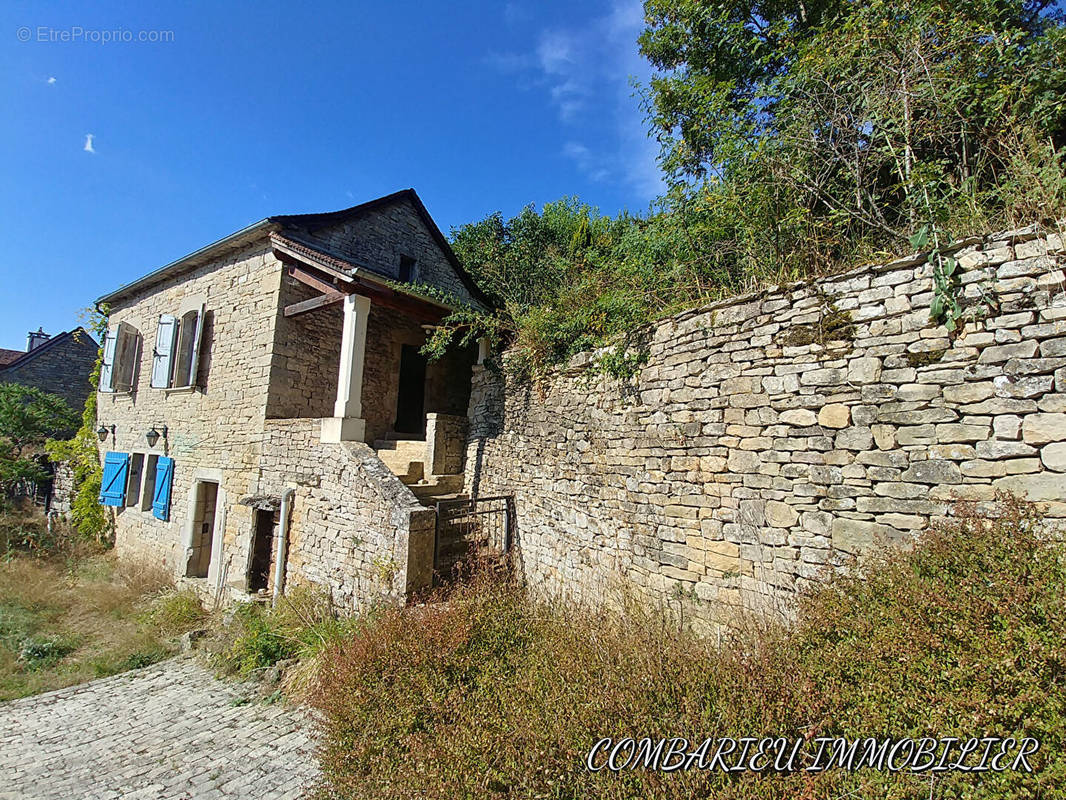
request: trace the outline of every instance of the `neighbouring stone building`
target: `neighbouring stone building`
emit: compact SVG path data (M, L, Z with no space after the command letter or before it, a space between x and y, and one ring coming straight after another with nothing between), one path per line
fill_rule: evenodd
M430 584L434 563L434 500L462 489L461 456L475 352L459 351L431 364L418 352L428 332L451 308L441 297L476 306L485 302L412 189L337 212L269 217L99 298L111 308L98 397L98 418L105 454L101 501L114 509L118 555L160 563L206 594L239 596L282 589L281 581L311 581L328 588L337 604L351 609L380 596L401 598Z
M70 331L51 336L40 330L28 334L26 351L0 349L0 381L32 386L46 392L58 395L68 402L76 411L81 412L91 389L89 379L98 354L98 344L83 328L79 327Z
M924 254L728 300L681 313L644 330L647 362L630 381L609 380L591 368L595 353L579 356L540 386L508 384L498 370L476 365L466 468L468 491L475 496L514 492L517 512L516 552L527 584L542 592L600 601L627 585L697 621L724 622L738 609L789 611L797 589L877 542L906 542L948 511L953 498L990 501L997 490L1010 490L1041 502L1051 517L1066 517L1066 284L1062 233L1035 227L957 244L953 249L960 269L957 291L981 318L954 336L930 318L932 268Z

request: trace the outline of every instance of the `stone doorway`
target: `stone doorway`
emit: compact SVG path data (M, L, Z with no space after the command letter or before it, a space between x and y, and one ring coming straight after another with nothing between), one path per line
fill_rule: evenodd
M275 511L258 508L255 512L255 526L253 532L250 561L247 578L247 587L250 594L269 589L270 575L275 539L274 532L277 521Z
M424 410L427 360L419 351L419 345L402 345L398 387L396 422L394 428L395 432L415 436L424 435Z
M195 578L204 578L208 576L213 548L217 510L219 486L217 482L203 481L197 483L193 525L191 551L187 564L186 577Z

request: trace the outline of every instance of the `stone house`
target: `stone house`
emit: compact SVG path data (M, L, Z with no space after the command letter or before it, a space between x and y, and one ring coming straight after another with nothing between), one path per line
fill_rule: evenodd
M78 412L82 410L90 390L89 378L98 355L98 344L81 326L70 331L51 336L40 330L28 334L26 351L19 351L0 348L0 382L31 386L62 397Z
M286 582L312 582L329 589L336 604L352 609L377 596L402 598L431 584L434 562L434 500L461 492L465 419L476 352L458 351L430 364L419 352L428 330L457 304L483 306L485 302L414 191L409 189L337 212L268 217L98 298L110 311L98 397L98 420L105 453L101 502L113 509L118 554L161 564L206 594L234 596L280 590Z

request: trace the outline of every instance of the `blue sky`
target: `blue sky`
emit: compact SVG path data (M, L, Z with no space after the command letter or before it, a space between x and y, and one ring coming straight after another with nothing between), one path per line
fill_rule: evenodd
M524 206L574 194L608 212L645 210L660 189L655 153L628 77L646 80L649 71L634 43L641 28L640 0L596 0L578 5L550 0L453 3L187 3L164 11L143 3L7 3L0 10L0 234L5 245L0 260L0 347L22 349L29 329L57 332L79 324L78 312L98 295L269 214L335 210L412 185L444 231L498 210L509 216Z

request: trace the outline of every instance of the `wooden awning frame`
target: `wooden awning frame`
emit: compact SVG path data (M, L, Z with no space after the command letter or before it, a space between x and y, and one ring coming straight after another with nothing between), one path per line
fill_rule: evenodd
M351 276L317 263L305 255L274 241L274 253L286 266L288 276L320 292L319 296L285 306L283 314L287 318L301 315L342 302L349 295L355 294L368 297L372 303L398 311L416 320L421 324L438 324L452 310L447 307L376 282L358 275Z

